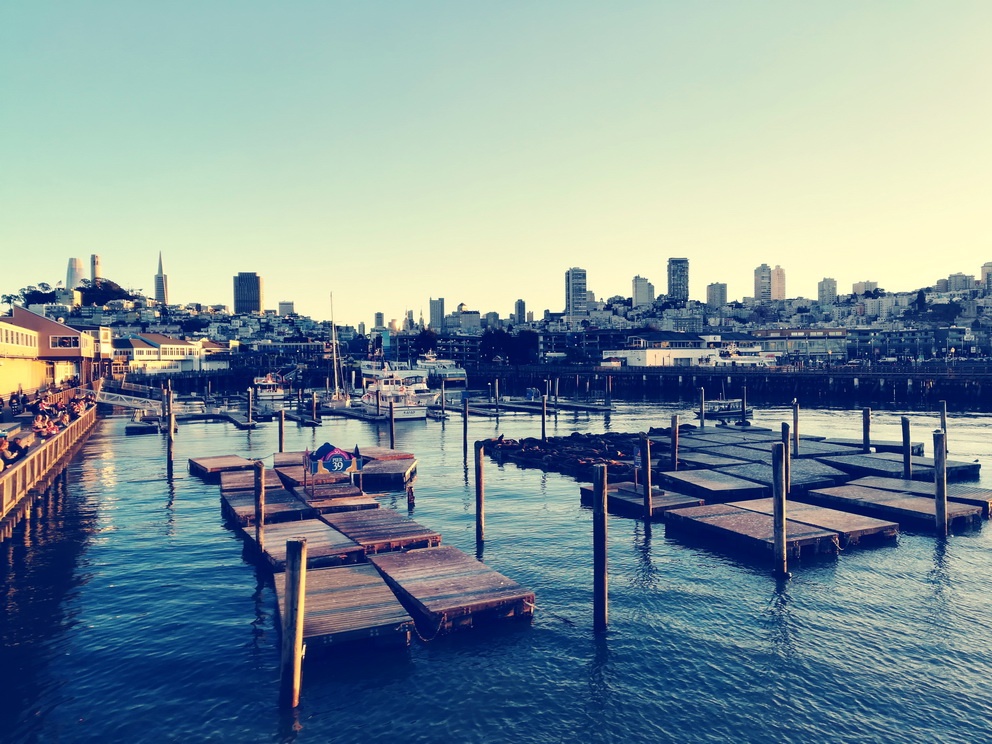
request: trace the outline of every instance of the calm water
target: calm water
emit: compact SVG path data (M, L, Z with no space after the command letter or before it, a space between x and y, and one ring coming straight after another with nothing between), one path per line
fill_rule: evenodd
M272 587L241 556L241 543L221 522L218 488L186 473L186 458L216 454L270 455L276 448L276 424L246 434L223 424L188 424L178 434L176 478L167 480L161 437L124 437L125 419L104 419L72 466L56 520L18 532L0 551L0 740L7 742L226 742L529 741L533 742L858 741L978 742L992 737L992 654L988 642L992 529L956 536L941 544L926 535L902 534L897 546L848 552L833 560L794 566L794 579L778 586L765 568L667 538L663 526L610 517L610 630L598 639L591 630L591 512L580 507L577 483L571 478L487 462L487 564L537 592L535 620L414 645L406 652L307 660L301 706L295 715L277 711L278 652ZM461 421L398 423L396 447L415 452L420 461L413 518L442 532L444 541L474 555L474 488L462 454ZM561 416L548 434L608 430L630 432L668 424L672 406L620 404L612 416ZM949 418L950 458L983 462L982 486L992 487L992 418L959 415ZM330 442L346 447L388 443L388 432L362 422L327 420L318 431L287 428L288 450ZM803 411L803 432L861 437L861 412ZM504 416L497 422L472 420L470 437L538 435L538 419ZM899 412L876 413L875 431L884 438L899 439ZM911 414L914 437L932 449L933 414ZM792 411L759 412L755 422L777 427ZM384 500L406 513L405 496Z

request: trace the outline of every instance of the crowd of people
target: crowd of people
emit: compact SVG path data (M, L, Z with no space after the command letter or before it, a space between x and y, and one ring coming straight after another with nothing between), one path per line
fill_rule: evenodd
M26 394L14 393L10 395L10 409L16 415L25 412L33 414L31 429L35 439L42 442L56 435L65 429L88 409L96 404L95 394L89 392L83 397L75 397L66 401L58 400L53 394L37 392L32 400ZM0 438L0 472L27 455L28 446L22 437L15 437L10 442L5 435ZM0 397L0 412L5 403Z

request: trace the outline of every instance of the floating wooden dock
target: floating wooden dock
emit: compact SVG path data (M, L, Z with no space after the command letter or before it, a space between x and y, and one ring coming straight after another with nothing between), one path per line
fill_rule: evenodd
M919 481L871 476L867 476L856 480L850 481L850 485L862 486L891 491L902 492L917 496L935 498L935 488L933 484ZM992 490L959 484L947 484L947 496L949 501L981 507L983 518L988 519L992 510Z
M323 521L315 518L269 525L267 522L264 528L264 549L261 553L263 561L275 572L285 571L287 541L306 538L307 542L307 568L314 568L360 562L366 553L362 547ZM254 528L248 527L241 531L247 542L257 552Z
M801 494L812 488L823 488L842 484L850 480L851 476L841 470L814 460L797 459L790 462L790 494ZM773 471L769 463L750 463L742 465L718 468L719 472L766 486L770 490L773 485Z
M317 511L286 489L276 488L266 491L264 509L264 520L266 524L312 519L317 516ZM242 491L221 492L222 513L231 523L242 527L255 524L255 491Z
M686 470L684 471L665 471L657 474L658 484L668 487L677 492L702 499L708 504L766 497L770 494L770 489L758 483L711 470Z
M254 461L235 455L218 456L197 458L190 458L188 462L188 468L191 473L208 480L219 480L220 474L225 471L244 470L251 470L254 466Z
M607 485L607 511L612 514L635 518L644 518L644 505L643 486L636 486L631 482L622 482ZM652 487L652 520L663 519L664 513L671 509L702 505L702 499ZM580 491L580 500L583 505L592 506L594 502L594 490L592 486L581 486Z
M824 462L856 476L877 476L895 478L901 478L903 474L903 456L892 453L875 453L873 454L857 454L838 456L827 456L819 458ZM979 476L980 467L979 463L970 463L947 460L946 465L947 482L975 479ZM920 457L912 457L912 479L933 482L934 478L934 462L932 458Z
M439 633L472 625L476 622L496 618L532 616L535 594L452 546L443 546L400 553L385 553L369 556L369 561L375 565L390 586L414 617L422 636L429 640Z
M903 442L895 440L888 440L870 439L869 445L876 453L880 453L884 452L902 454L903 450ZM832 444L836 444L854 447L860 450L863 446L863 439L833 438L828 438L823 441ZM910 442L910 449L911 456L924 456L924 443L920 442Z
M880 542L893 540L898 536L899 528L898 523L790 500L786 504L786 515L788 520L831 531L837 533L840 547L844 549L865 542ZM728 503L728 505L765 514L771 516L774 511L773 500L769 498Z
M935 500L931 497L916 496L904 493L848 484L831 488L810 490L802 499L812 503L896 521L902 526L931 531L935 529ZM980 525L982 511L981 507L949 502L946 507L949 528L960 530Z
M665 514L666 528L676 533L684 533L706 537L718 547L725 547L772 555L774 546L774 526L772 515L726 503L672 510ZM834 531L787 519L786 524L786 552L793 557L820 554L835 554L839 547L838 534Z
M409 518L401 515L392 509L382 509L326 513L321 518L344 535L362 546L367 554L371 554L397 550L406 550L417 548L435 547L441 544L441 535Z
M233 470L220 472L220 486L221 492L247 491L254 491L255 485L255 476L254 469L249 470ZM263 476L266 489L282 489L284 486L277 472L270 468L266 468Z
M309 649L342 645L361 641L375 644L408 646L414 622L375 568L366 564L307 570L304 607L303 639ZM282 573L274 577L280 618L284 610L286 575Z

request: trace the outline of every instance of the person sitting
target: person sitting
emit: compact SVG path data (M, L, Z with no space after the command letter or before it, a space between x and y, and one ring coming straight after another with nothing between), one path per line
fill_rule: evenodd
M34 416L32 423L32 430L36 436L42 439L49 437L49 422L46 416L39 413Z
M5 467L11 465L15 460L15 456L9 451L9 443L6 437L0 439L0 461Z
M21 437L15 437L9 445L8 449L12 456L11 462L16 462L27 456L29 447L23 444L23 441Z

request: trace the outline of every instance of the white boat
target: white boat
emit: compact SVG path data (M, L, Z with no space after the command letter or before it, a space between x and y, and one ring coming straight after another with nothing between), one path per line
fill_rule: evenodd
M259 400L281 400L285 398L288 393L284 378L279 373L270 373L262 377L256 377L253 384L255 397Z
M720 420L729 421L742 419L742 413L743 399L717 399L715 400L706 400L704 405L705 411L705 416L707 420ZM743 419L749 419L753 417L753 408L748 407L744 413ZM696 418L700 418L698 408L695 412Z
M391 403L394 418L398 420L411 419L426 419L428 407L437 401L439 395L429 390L425 378L420 372L413 370L389 370L388 365L383 369L378 371L368 385L361 399L361 404L364 411L370 414L389 415Z
M465 369L457 365L453 360L443 359L438 359L432 351L418 358L415 369L426 374L430 381L439 384L443 381L446 387L466 386L467 382L467 373Z

